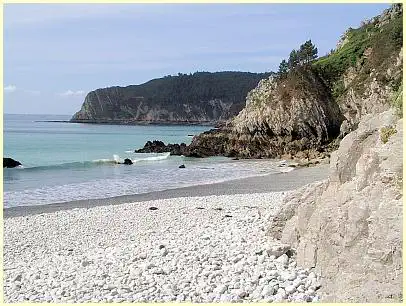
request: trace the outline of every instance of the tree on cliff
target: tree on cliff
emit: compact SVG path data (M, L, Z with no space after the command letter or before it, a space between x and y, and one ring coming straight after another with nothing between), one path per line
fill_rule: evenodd
M298 59L300 64L305 64L309 63L313 60L317 58L318 50L315 45L310 41L312 40L309 40L302 44L297 52Z
M287 61L285 59L283 60L282 61L279 66L278 75L282 77L286 76L289 69L289 65Z
M283 77L288 71L293 69L296 67L306 64L308 64L317 58L318 50L316 46L309 40L300 46L298 50L291 50L288 61L284 60L280 63L278 74Z
M299 59L298 52L296 50L292 50L289 56L289 57L288 63L289 69L295 68L299 63Z

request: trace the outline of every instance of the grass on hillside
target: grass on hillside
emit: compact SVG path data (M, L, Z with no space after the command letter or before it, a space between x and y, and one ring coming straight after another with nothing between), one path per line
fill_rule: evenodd
M391 80L386 80L384 70L392 56L398 54L402 45L403 26L402 25L402 16L398 16L379 28L373 23L367 24L357 29L351 29L347 32L345 42L339 49L328 55L320 58L313 63L313 67L321 74L331 88L334 98L341 96L345 91L342 75L349 68L359 65L363 68L357 71L357 76L353 85L354 90L363 92L365 82L369 77L373 70L377 76L377 81L383 84L390 84L395 91L399 88L401 80L401 76Z

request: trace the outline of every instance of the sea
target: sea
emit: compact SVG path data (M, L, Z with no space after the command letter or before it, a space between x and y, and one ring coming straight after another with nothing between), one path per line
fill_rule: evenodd
M189 186L227 181L228 180L277 173L277 162L269 160L235 160L224 157L196 158L180 156L172 156L167 153L134 153L135 149L142 148L148 140L160 140L166 143L190 143L193 136L212 128L208 126L184 125L101 125L49 121L68 121L71 116L61 115L28 115L4 114L3 141L4 157L10 157L21 162L22 166L10 169L3 168L3 198L4 208L69 202L70 201L107 198L116 196L137 194ZM133 165L118 164L126 158L132 159ZM187 168L178 168L183 163Z

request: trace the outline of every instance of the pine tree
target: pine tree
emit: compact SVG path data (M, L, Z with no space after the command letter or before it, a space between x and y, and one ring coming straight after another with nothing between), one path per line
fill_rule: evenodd
M295 68L299 63L298 52L296 50L292 50L289 56L288 65L290 69Z
M300 46L300 48L301 58L303 63L309 63L315 59L317 58L318 51L316 47L311 41L310 39Z
M279 66L278 74L281 76L286 76L287 73L289 68L288 62L284 59L284 61L283 59Z

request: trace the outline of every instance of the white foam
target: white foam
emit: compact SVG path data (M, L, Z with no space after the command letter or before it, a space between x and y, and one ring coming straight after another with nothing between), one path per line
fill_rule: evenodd
M165 152L167 153L163 153L157 156L151 156L143 158L139 158L132 160L134 164L135 163L141 161L156 161L163 160L167 159L170 155L170 152Z
M105 163L110 162L114 162L114 160L108 159L94 159L96 160L92 160L92 162L99 163L103 163L107 162Z
M119 155L114 154L113 156L113 160L117 163L120 163L121 161L121 159Z
M280 167L279 170L281 173L285 173L293 171L295 168L291 167Z

